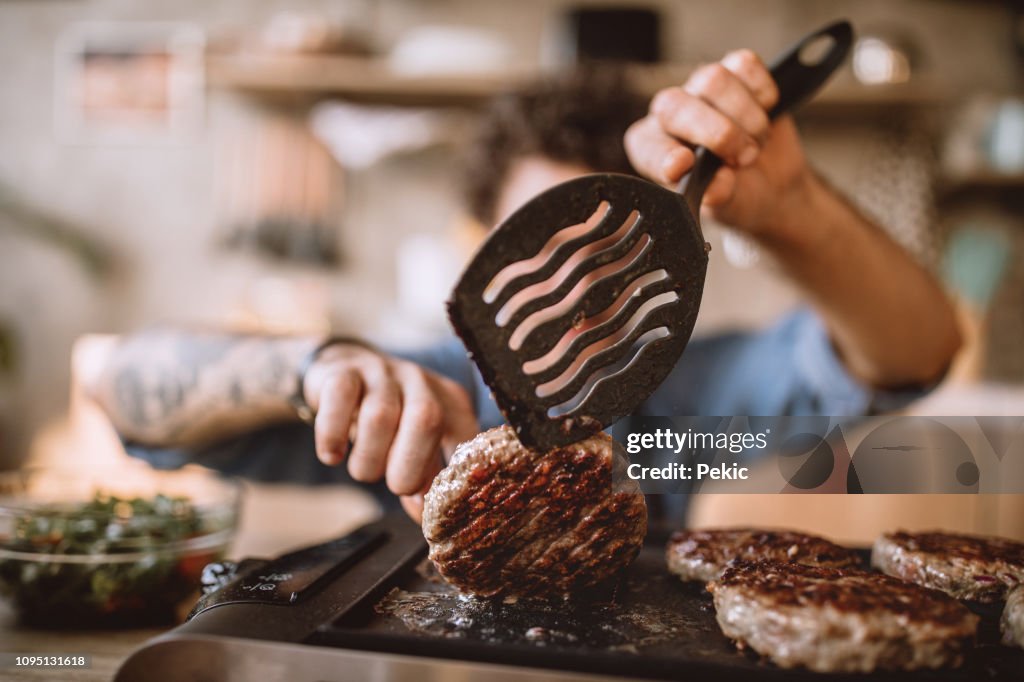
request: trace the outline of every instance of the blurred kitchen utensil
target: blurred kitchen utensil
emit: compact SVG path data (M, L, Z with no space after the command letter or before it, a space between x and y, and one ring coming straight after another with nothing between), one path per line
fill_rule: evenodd
M949 289L957 294L964 305L961 310L961 325L965 341L964 348L950 373L953 378L974 383L984 378L990 359L990 312L993 300L1007 271L1012 251L1012 244L1007 234L999 228L978 221L967 223L955 230L949 240L943 259L943 277Z
M450 112L443 112L435 109L388 106L374 106L338 101L325 101L314 106L309 116L310 128L343 168L351 170L368 168L393 155L413 153L437 145L460 138L464 130Z
M592 60L601 60L646 63L655 63L661 60L661 24L659 12L653 9L640 7L605 7L583 6L568 9L563 19L563 23L555 48L559 51L560 63L576 63Z
M859 82L868 85L896 84L909 82L919 61L918 50L912 40L898 29L879 29L862 33L854 46L852 62L854 75Z
M509 64L514 62L514 52L504 39L496 32L464 26L436 25L426 25L413 28L399 38L388 57L388 64L393 72L408 76L429 76L498 73L506 71Z
M363 31L351 23L320 12L302 12L287 10L274 13L260 31L254 46L259 51L284 54L336 54L369 55L371 51Z
M1008 264L1011 250L1009 239L1001 230L989 228L979 224L968 224L955 231L951 238L945 254L943 266L945 282L982 315L987 310Z
M313 265L334 266L342 261L336 221L343 195L343 176L326 148L301 122L284 116L260 121L234 131L222 149L221 165L226 169L222 178L227 230L223 240L228 247L252 251L271 258Z
M988 156L990 164L997 171L1010 174L1024 172L1024 100L1009 97L998 105L990 123L987 137Z
M616 174L593 174L574 179L538 195L493 230L462 275L449 302L449 316L503 412L524 445L547 448L578 441L632 412L670 372L689 340L700 305L709 253L698 218L703 194L722 162L705 148L697 148L695 166L674 192L636 177ZM806 36L774 61L770 70L780 89L779 101L769 113L773 118L799 104L818 89L843 61L854 39L851 24L840 20Z

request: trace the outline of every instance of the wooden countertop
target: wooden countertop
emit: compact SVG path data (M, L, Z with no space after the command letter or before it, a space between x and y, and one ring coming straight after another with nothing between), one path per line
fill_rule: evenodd
M231 553L232 557L277 555L295 548L337 537L373 519L377 513L376 505L369 496L352 488L335 486L314 488L290 486L247 485L239 529ZM67 682L108 682L129 653L147 640L164 632L166 628L105 631L48 631L23 628L16 624L14 614L7 604L0 603L0 654L91 654L91 667L87 669L62 668L58 669L0 668L0 680L7 682L36 682L40 680Z

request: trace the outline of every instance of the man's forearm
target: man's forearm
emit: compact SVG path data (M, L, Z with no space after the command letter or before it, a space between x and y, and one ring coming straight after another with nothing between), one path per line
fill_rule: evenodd
M791 212L793 224L773 234L784 236L765 239L762 243L771 251L792 279L809 295L824 318L838 350L851 372L870 384L889 387L926 384L940 378L962 343L953 307L935 279L909 257L905 251L820 179L812 176L799 209Z
M310 338L262 337L175 331L151 331L128 337L115 349L106 367L90 391L103 407L122 436L145 444L159 446L181 446L198 445L274 423L297 418L288 401L295 389L297 369L305 356L318 342Z

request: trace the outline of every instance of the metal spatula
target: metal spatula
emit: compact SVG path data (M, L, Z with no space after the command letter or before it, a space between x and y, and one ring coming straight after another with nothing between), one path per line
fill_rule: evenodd
M722 162L705 148L697 148L695 165L675 193L636 177L617 174L592 174L563 183L535 197L493 230L464 271L447 306L451 323L465 344L502 411L524 445L547 449L581 440L630 413L651 394L672 369L689 340L700 305L708 261L709 245L704 241L698 212L705 189ZM853 41L852 26L843 20L809 34L775 60L770 69L780 91L779 102L770 113L772 118L794 107L817 90L843 61ZM805 52L831 39L826 53L809 63Z

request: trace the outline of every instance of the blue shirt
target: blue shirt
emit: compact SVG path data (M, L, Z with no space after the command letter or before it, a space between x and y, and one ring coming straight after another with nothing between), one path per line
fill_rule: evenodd
M923 394L923 389L896 391L871 389L850 375L835 351L820 319L807 309L789 315L764 331L731 333L693 339L666 380L636 412L639 416L759 416L808 415L855 416L895 410ZM310 484L352 482L344 467L326 467L316 459L312 427L296 423L272 426L196 450L152 448L126 442L129 453L142 458L159 468L176 468L192 461L228 474L264 481L295 482ZM504 419L460 342L455 339L418 351L393 353L457 381L470 393L482 429L504 424ZM389 508L395 502L382 482L368 487Z

